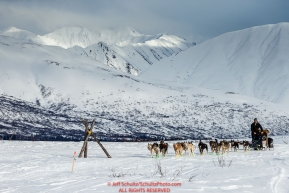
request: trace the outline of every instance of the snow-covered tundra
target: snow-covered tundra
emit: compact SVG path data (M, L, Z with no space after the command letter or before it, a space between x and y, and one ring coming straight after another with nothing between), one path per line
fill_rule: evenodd
M168 142L170 146L168 155L164 158L151 158L150 153L147 149L147 143L139 142L106 142L102 143L112 157L108 159L96 142L88 142L88 158L76 158L73 173L72 169L72 163L74 150L78 154L83 142L42 142L20 141L0 141L0 192L108 192L112 193L123 192L153 192L168 191L176 193L183 192L222 192L284 193L288 193L289 173L289 136L274 137L274 150L243 152L242 148L237 152L232 151L221 156L206 154L200 156L199 151L195 149L195 157L183 156L179 158L175 157L172 146L172 141Z

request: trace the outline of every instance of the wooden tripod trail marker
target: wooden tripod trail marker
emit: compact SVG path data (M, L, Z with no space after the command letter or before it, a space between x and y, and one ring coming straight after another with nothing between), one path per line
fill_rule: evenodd
M94 141L96 141L102 149L108 158L112 158L111 157L107 151L96 137L92 131L93 127L94 127L95 119L93 121L89 129L88 125L88 121L86 120L81 119L81 120L85 126L85 133L84 142L78 157L81 158L84 151L84 158L87 158L87 147L88 143L87 143L90 136L92 135L94 137Z

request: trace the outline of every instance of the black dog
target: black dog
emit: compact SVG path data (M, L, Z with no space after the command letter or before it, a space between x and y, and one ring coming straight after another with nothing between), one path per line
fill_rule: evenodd
M239 149L239 142L235 142L234 140L231 140L231 150L233 147L235 152L236 151Z
M160 142L159 148L160 146L160 153L161 151L163 158L165 156L168 151L168 143L165 143L162 139Z
M186 145L185 146L185 142L181 142L181 146L182 146L184 151L186 152L188 149Z
M203 152L205 148L208 154L208 146L200 140L198 145L200 152L201 155L203 155Z
M250 145L249 141L243 141L243 146L244 152L245 152L250 149Z

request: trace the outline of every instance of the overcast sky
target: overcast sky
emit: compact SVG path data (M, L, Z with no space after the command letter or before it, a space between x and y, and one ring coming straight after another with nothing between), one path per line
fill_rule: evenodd
M12 26L30 31L39 35L43 35L65 26L75 26L91 28L109 28L111 29L126 26L132 27L141 33L148 34L168 33L182 36L193 35L199 35L205 38L211 38L219 35L223 33L242 29L258 25L271 24L282 22L289 22L289 0L41 0L37 1L27 0L23 1L19 0L0 0L0 30Z

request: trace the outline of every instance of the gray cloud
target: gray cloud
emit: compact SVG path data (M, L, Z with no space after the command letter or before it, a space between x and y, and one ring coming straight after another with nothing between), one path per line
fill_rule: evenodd
M242 29L254 26L289 21L289 1L285 0L208 0L204 1L198 0L184 0L180 1L170 0L87 0L78 1L74 0L26 1L19 1L0 1L0 29L13 26L30 31L34 33L43 35L59 28L67 26L78 26L92 28L116 28L125 26L129 26L137 30L142 33L149 34L166 33L179 35L183 36L188 35L199 35L206 38L210 38L226 32Z

